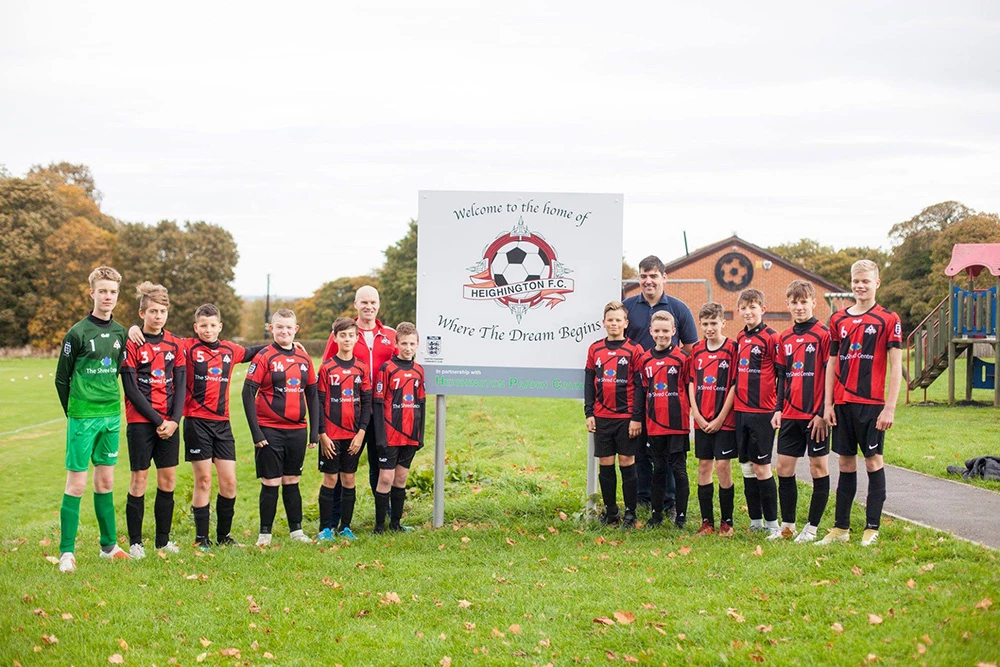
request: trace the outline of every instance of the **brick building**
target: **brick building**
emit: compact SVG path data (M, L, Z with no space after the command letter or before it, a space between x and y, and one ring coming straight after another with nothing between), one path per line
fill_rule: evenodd
M817 293L815 315L821 322L827 322L831 314L830 301L836 309L850 304L853 300L843 298L845 289L777 255L750 243L735 235L667 263L665 273L667 279L687 281L682 283L666 283L665 292L684 301L695 315L702 304L710 300L723 304L727 319L733 319L739 292L746 288L755 288L764 293L767 306L765 320L778 330L790 327L791 319L786 307L785 292L789 283L795 279L809 280L813 285ZM623 281L623 298L639 293L638 283L635 279Z

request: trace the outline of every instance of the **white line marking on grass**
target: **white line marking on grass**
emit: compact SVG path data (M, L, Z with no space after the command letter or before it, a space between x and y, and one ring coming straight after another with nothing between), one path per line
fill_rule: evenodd
M23 427L10 431L0 433L0 437L2 437L33 429L52 424L65 420L65 418L58 418L45 422Z

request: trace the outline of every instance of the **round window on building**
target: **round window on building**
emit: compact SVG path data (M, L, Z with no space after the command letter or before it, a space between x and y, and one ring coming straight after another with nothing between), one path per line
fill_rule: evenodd
M728 291L739 291L749 286L752 281L754 273L753 264L749 258L739 252L730 252L719 258L715 266L715 277L718 284Z

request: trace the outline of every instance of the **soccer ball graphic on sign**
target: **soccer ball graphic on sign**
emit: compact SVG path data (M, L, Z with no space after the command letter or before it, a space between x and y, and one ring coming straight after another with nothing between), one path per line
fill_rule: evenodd
M477 300L492 300L502 307L509 309L519 322L528 310L544 305L551 308L565 300L565 295L574 292L573 281L565 276L573 272L558 261L555 249L540 235L531 231L521 218L511 231L499 234L484 250L481 258L474 266L468 267L473 283L464 287L472 292L465 297Z
M552 269L549 258L545 250L528 239L520 239L511 243L507 243L499 249L490 264L490 271L496 285L503 286L524 282L547 279L552 276ZM537 291L519 295L521 301L528 301L537 295Z

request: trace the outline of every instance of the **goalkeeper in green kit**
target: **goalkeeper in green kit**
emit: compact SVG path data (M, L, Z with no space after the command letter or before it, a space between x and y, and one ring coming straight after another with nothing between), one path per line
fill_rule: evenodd
M116 523L112 495L115 463L118 457L121 403L118 378L125 355L126 329L111 318L118 298L121 276L113 267L99 267L89 275L90 294L95 304L90 315L73 326L64 339L56 372L55 385L67 419L66 456L67 479L60 512L60 549L59 568L61 572L73 572L77 568L74 554L80 514L81 498L85 491L90 463L94 464L94 507L100 530L101 558L127 561L131 556L117 545Z

